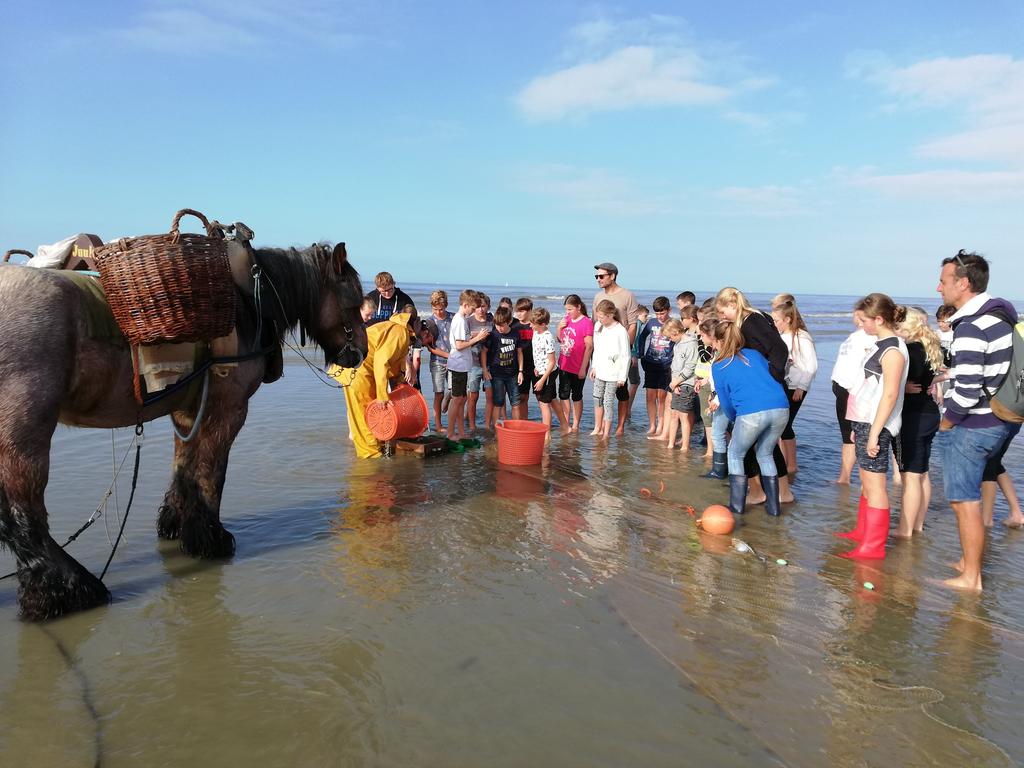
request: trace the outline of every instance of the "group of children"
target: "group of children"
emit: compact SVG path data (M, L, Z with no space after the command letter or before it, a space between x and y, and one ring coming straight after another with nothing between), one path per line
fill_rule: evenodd
M436 290L430 295L431 315L422 322L419 342L430 352L430 368L434 392L433 414L435 430L446 434L449 439L462 439L476 429L477 404L482 389L485 394L484 426L489 429L505 417L507 400L515 418L526 418L530 391L536 394L544 423L550 425L557 370L554 340L549 330L550 313L544 308L534 309L531 299L522 298L514 305L504 298L492 315L489 296L481 292L466 289L460 294L458 311L449 312L446 291ZM442 415L447 412L448 428L442 428Z
M479 291L467 290L460 293L458 311L450 312L447 292L437 289L430 296L431 314L421 321L416 347L410 350L409 383L417 382L420 347L428 350L433 393L433 428L453 439L463 438L477 429L477 411L481 390L485 396L484 427L490 429L505 417L507 400L513 418L526 419L530 392L536 395L543 423L551 426L555 417L562 433L579 432L582 415L584 384L588 376L592 379L595 414L594 437L609 437L617 408L615 392L628 383L631 403L640 384L639 369L644 370L651 438L666 440L671 449L680 436L683 450L687 450L695 421L708 397L698 394L710 371L711 349L698 336L701 310L693 306L693 294L685 293L676 298L680 308L679 319L669 318L669 299L660 296L654 303L654 318L642 305L634 344L619 312L610 300L597 302L592 320L581 298L573 293L565 298L565 314L554 333L550 327L550 313L544 308L534 308L530 298L502 299L492 315L490 297ZM447 427L441 426L444 414L448 415Z

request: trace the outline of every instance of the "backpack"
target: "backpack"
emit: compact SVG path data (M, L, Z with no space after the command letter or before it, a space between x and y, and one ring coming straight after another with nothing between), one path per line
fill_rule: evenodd
M1012 355L1006 376L994 393L984 392L989 396L990 406L994 415L1002 421L1018 424L1024 423L1024 324L1002 312L994 312L993 316L1011 324L1012 346Z

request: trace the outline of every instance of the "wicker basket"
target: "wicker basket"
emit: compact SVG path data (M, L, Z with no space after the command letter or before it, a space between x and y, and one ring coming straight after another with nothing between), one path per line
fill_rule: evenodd
M21 255L26 256L31 259L34 255L32 252L21 249L10 249L4 253L1 263L9 263L10 257L13 255Z
M229 334L234 326L236 298L225 241L221 232L210 224L204 215L190 208L177 211L168 234L125 238L97 247L94 253L102 284L115 319L128 341L134 345L186 342L213 339ZM195 216L203 223L208 235L180 234L179 221L186 213Z

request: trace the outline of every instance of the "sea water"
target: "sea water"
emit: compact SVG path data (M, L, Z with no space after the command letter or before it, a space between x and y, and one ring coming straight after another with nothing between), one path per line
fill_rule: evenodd
M651 766L819 765L998 766L1024 763L1018 693L1024 684L1024 580L1019 566L1024 533L1004 529L1005 503L999 502L984 565L985 591L980 597L947 591L930 581L948 577L959 552L956 523L942 494L940 461L934 460L934 490L924 533L910 542L890 542L885 560L859 563L837 557L851 545L829 535L853 524L858 489L837 485L839 437L828 378L839 342L850 332L853 297L799 296L818 353L820 370L796 422L800 471L792 486L797 499L778 520L752 506L731 538L698 533L687 510L727 501L726 485L699 477L709 467L696 443L688 455L648 440L642 398L624 438L601 444L584 435L554 437L544 465L517 469L498 466L493 439L462 455L358 461L347 438L342 393L324 386L292 352L282 381L259 389L231 455L221 515L238 541L231 561L195 562L155 536L155 513L170 477L171 440L166 420L147 425L138 494L107 581L114 604L39 626L17 621L13 579L0 582L0 766L466 765ZM57 429L46 498L54 537L62 542L94 510L131 440L131 432ZM129 491L130 459L104 517L68 550L94 573L102 569ZM528 296L558 317L568 289L512 288L487 289L492 298ZM1024 463L1018 441L1005 459L1011 476L1021 479ZM401 285L425 311L431 285ZM0 553L0 575L14 567L9 553ZM915 300L932 314L939 296ZM649 306L656 294L638 290L638 299ZM592 403L587 400L583 428L592 424ZM752 295L765 308L770 296Z

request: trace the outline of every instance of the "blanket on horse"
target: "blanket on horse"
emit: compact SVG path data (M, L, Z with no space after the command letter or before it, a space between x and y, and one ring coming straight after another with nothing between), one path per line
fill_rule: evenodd
M125 338L114 318L101 283L96 277L80 272L68 270L56 270L52 273L72 283L81 295L88 336L93 339L127 345Z

